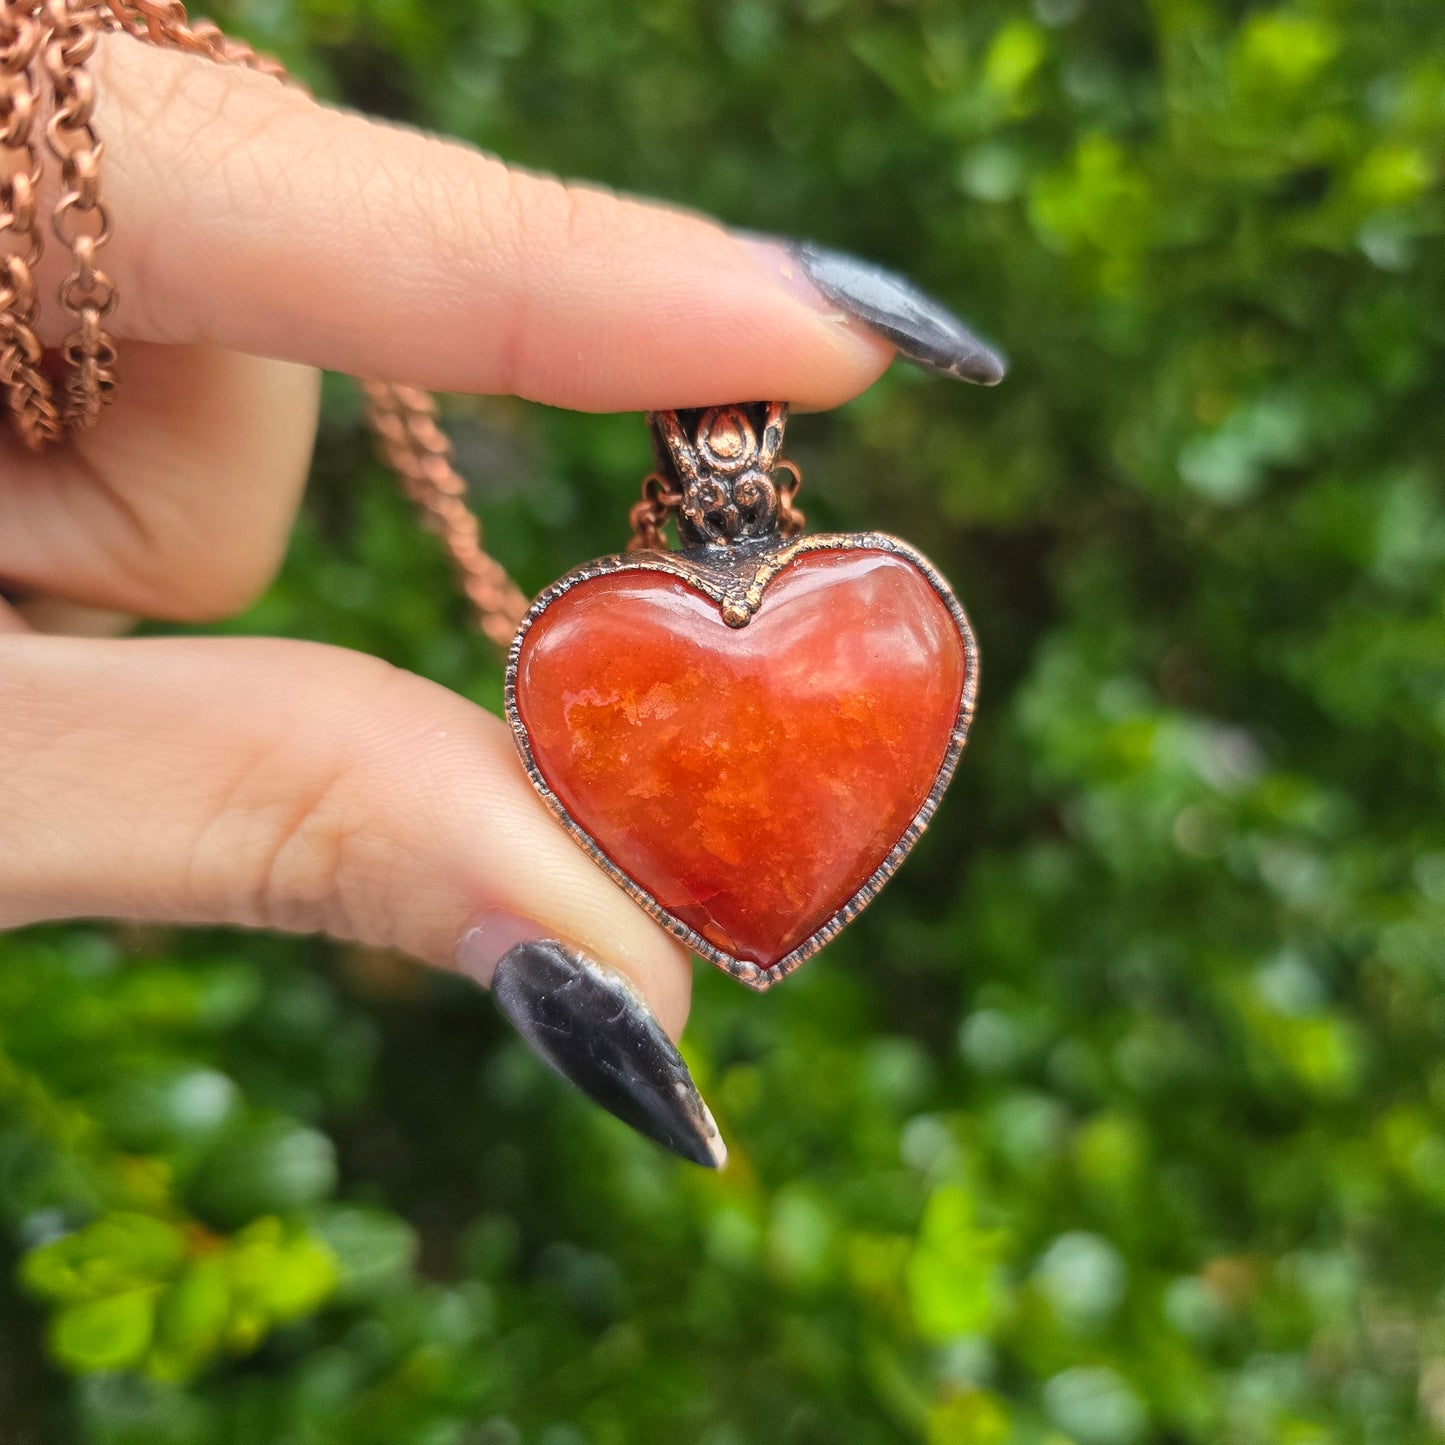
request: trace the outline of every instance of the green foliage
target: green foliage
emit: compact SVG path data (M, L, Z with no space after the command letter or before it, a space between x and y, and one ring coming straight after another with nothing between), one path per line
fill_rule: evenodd
M217 1240L192 1226L193 1240L181 1226L141 1214L107 1213L81 1229L31 1251L20 1274L27 1289L53 1306L50 1345L61 1366L79 1372L141 1368L160 1379L187 1375L222 1351L248 1352L275 1326L310 1314L331 1294L336 1282L336 1260L322 1241L302 1231L287 1231L276 1217L259 1217L229 1239Z
M898 370L840 414L794 422L810 517L822 527L886 526L925 545L971 608L986 659L979 722L949 802L886 897L811 966L766 1000L703 976L687 1048L734 1152L720 1178L677 1166L562 1091L459 983L407 975L323 942L41 929L0 943L0 1215L18 1287L5 1312L0 1439L114 1445L607 1445L661 1441L967 1445L1406 1445L1445 1433L1445 609L1445 250L1445 12L1427 0L884 2L865 0L484 0L300 0L231 17L327 94L464 135L517 161L699 205L749 228L815 236L906 270L1004 343L1015 369L999 392L979 395ZM369 458L348 389L330 389L314 489L283 580L239 626L368 648L495 706L499 671L465 627L441 563ZM617 543L647 451L638 419L573 417L495 401L456 403L453 416L494 546L532 587Z

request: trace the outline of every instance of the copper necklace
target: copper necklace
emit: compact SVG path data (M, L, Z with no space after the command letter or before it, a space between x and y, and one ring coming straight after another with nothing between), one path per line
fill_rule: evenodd
M448 551L481 633L508 651L505 707L523 764L537 791L573 838L659 922L698 954L760 990L800 965L858 914L899 866L935 810L964 746L977 691L978 653L967 618L945 581L918 551L883 533L802 536L798 467L780 457L787 406L765 401L649 414L656 463L632 512L629 550L577 568L529 601L486 550L432 396L416 388L364 380L367 420L404 491ZM103 325L116 306L116 290L96 262L110 229L99 193L102 147L93 127L94 86L84 66L103 30L289 80L281 66L205 22L190 23L180 0L14 0L0 6L0 148L9 152L9 174L0 178L0 225L20 243L0 264L0 378L17 432L33 448L93 425L115 385L116 347ZM73 259L59 298L73 325L62 346L66 380L56 388L42 366L33 275L43 242L36 212L43 144L60 166L61 194L49 227ZM42 75L55 97L43 137L37 133ZM681 547L667 548L669 524Z

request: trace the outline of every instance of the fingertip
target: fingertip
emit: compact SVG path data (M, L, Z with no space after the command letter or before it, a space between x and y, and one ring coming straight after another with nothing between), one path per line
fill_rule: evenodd
M777 398L807 410L838 406L867 388L888 366L893 348L814 290L809 298L780 267L763 260L749 238L695 212L620 195L603 189L512 172L509 180L510 220L492 220L496 240L471 304L496 342L490 357L472 354L471 365L485 372L482 388L582 411L648 410L707 405L735 397Z

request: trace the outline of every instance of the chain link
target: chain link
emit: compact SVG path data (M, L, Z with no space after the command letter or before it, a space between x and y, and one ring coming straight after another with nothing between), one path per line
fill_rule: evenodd
M60 165L61 193L51 221L56 239L71 252L75 267L60 286L60 302L76 323L60 348L69 365L63 420L75 430L92 426L115 388L116 347L101 323L114 311L117 296L108 275L96 265L96 253L110 237L109 218L98 193L103 145L93 128L94 82L85 67L93 52L106 13L82 0L43 0L51 32L41 56L52 90L52 112L46 129L47 143Z
M779 497L779 530L784 537L792 537L802 533L806 524L806 515L796 504L796 497L802 485L802 475L800 467L790 459L778 459L774 464L772 475ZM779 480L779 473L786 473L789 479L786 483Z
M667 547L663 529L668 521L677 514L683 499L683 492L659 472L647 474L642 483L642 498L630 508L629 519L632 535L627 545L627 551L661 550Z
M35 273L43 252L43 235L36 221L36 205L42 177L42 159L35 133L40 97L34 66L46 40L47 26L32 5L21 1L0 7L0 168L0 234L12 247L0 259L0 377L19 436L33 449L60 438L61 420L53 401L51 382L41 369L42 351L36 332L38 309Z
M499 562L482 548L480 523L467 504L467 483L454 466L452 444L436 422L436 401L429 393L416 388L366 381L361 385L368 404L368 419L385 460L397 474L405 493L420 510L428 526L440 537L456 567L463 591L475 609L480 630L500 647L508 646L529 603Z
M659 472L652 472L642 480L642 498L630 508L629 519L632 535L627 545L627 551L666 549L667 542L663 529L678 513L684 500L684 492ZM795 500L802 483L801 469L789 459L779 459L773 463L772 480L778 494L778 530L783 537L794 537L803 531L806 519ZM779 473L786 473L787 480L781 480Z

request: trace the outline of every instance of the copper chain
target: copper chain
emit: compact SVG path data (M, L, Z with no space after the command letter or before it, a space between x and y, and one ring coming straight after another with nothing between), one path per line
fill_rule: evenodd
M104 148L93 127L94 83L85 66L95 48L102 15L80 0L44 0L43 11L51 30L41 56L52 90L52 112L46 128L47 146L60 164L61 193L51 220L56 240L70 251L75 267L61 284L59 301L76 324L60 348L69 367L63 411L64 423L77 430L93 426L115 386L116 347L102 324L115 308L116 296L112 282L96 264L96 253L109 239L109 219L99 196L100 164Z
M116 28L161 47L181 50L219 63L236 65L296 85L279 62L256 51L244 43L230 39L212 22L205 20L190 22L182 0L104 0Z
M40 96L34 67L47 36L46 25L23 3L0 6L0 148L3 152L4 175L0 177L0 232L12 245L0 261L0 376L19 435L28 446L37 447L60 438L60 417L51 399L50 381L41 369L42 351L36 332L38 306L34 275L43 251L43 234L37 223L36 209L43 168L36 133Z
M629 551L662 549L667 545L663 530L668 521L676 515L683 499L682 490L659 472L651 472L642 481L642 498L630 508L629 519L632 536L627 545Z
M499 562L482 548L479 521L467 505L467 484L454 466L452 444L436 422L436 401L428 392L415 388L368 381L361 383L368 406L368 420L385 460L395 470L405 493L419 509L428 526L439 535L455 565L463 591L475 609L480 630L501 647L507 648L529 603Z

